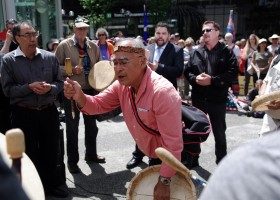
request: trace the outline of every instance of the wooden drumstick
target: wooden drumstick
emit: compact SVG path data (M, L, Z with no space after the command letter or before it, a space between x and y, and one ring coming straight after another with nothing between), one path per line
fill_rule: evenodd
M72 71L72 67L71 60L70 58L65 58L65 71L68 77L72 76L73 75ZM70 101L71 105L71 110L73 120L75 118L74 103L72 97Z
M168 151L165 149L161 147L160 147L155 150L156 155L165 163L170 167L174 169L179 172L188 177L189 176L194 180L199 182L202 186L205 186L206 184L205 182L199 179L193 175L191 173L179 160Z
M24 134L23 134L22 130L17 128L18 129L12 129L6 132L6 134L7 152L10 156L12 160L12 167L16 172L21 183L21 160L23 153L24 151L25 153L25 145Z
M82 63L85 52L84 50L80 50L79 53L79 65L83 66L82 65Z

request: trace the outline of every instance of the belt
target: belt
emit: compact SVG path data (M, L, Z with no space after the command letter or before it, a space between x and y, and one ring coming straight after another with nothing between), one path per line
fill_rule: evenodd
M39 106L32 106L21 104L20 103L15 105L22 108L27 108L28 109L40 111L50 107L53 106L53 103L48 104Z

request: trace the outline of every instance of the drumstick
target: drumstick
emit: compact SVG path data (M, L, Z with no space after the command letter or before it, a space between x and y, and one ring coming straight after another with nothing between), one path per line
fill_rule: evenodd
M79 53L79 65L83 66L82 65L82 63L85 52L84 50L80 50Z
M18 177L21 183L21 161L22 155L25 150L25 144L24 135L22 131L23 130L16 128L18 129L12 129L6 132L6 134L7 152L10 156L12 160L12 168L15 170Z
M194 180L198 182L203 186L206 186L206 183L203 181L199 179L193 175L191 173L181 162L168 151L165 149L161 147L160 147L155 150L156 155L165 163L170 167L172 167L172 168L186 176L189 176Z
M65 58L65 71L67 75L68 77L69 75L69 77L73 75L72 72L72 68L71 59L69 58ZM73 120L75 118L74 103L72 97L70 101L71 107L71 111Z

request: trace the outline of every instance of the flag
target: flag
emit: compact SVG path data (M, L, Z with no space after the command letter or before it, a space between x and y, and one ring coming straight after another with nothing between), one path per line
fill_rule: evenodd
M233 14L233 10L230 10L229 21L228 22L227 29L227 33L231 33L233 36L233 41L235 41L235 36L234 21Z
M147 29L148 27L148 22L146 8L144 3L144 25L143 29L144 27L143 32L143 40L146 41L147 41L148 37Z

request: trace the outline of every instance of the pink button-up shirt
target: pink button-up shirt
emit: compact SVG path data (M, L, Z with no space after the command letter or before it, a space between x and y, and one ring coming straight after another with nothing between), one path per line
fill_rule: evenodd
M129 97L129 93L130 87L122 85L121 86L117 80L112 85L102 92L95 96L87 96L86 105L80 110L84 113L89 114L98 114L110 111L116 107L121 106L125 122L132 136L136 142L140 150L146 155L153 158L156 158L155 149L159 147L163 147L172 153L177 159L181 160L181 153L183 148L182 133L181 98L176 90L168 80L154 72L147 66L146 72L143 78L138 91L135 97L135 102L138 114L144 124L149 127L160 132L160 136L153 135L143 130L136 120ZM164 177L170 177L174 175L175 171L164 163L161 166L160 175Z

